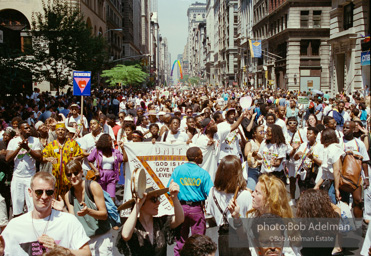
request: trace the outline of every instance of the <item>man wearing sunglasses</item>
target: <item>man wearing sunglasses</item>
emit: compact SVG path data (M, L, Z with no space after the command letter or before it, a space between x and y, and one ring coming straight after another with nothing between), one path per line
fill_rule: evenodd
M303 134L303 131L298 130L298 122L296 117L294 116L290 116L287 120L288 127L288 131L285 136L286 142L288 145L287 157L286 161L289 174L290 184L290 193L291 197L290 206L295 205L295 201L296 181L297 180L296 173L296 168L298 164L298 161L293 158L301 144L304 142L302 138Z
M2 239L0 239L0 255L15 255L19 256L26 255L41 255L48 250L58 247L69 248L74 255L91 255L88 243L89 239L86 234L82 226L74 215L58 211L52 208L56 202L54 198L55 180L54 176L46 172L39 172L32 177L30 186L28 192L33 201L34 206L34 210L17 218L12 219L2 234ZM60 201L63 198L59 197Z
M41 152L41 145L38 138L31 137L31 129L29 124L25 122L19 122L18 128L20 132L20 136L14 138L8 143L7 152L5 160L8 162L14 161L14 168L13 177L11 183L11 194L13 209L13 215L16 217L23 213L24 203L26 200L27 209L32 211L32 202L28 196L26 191L29 186L32 177L36 172L36 160L38 160L42 157Z

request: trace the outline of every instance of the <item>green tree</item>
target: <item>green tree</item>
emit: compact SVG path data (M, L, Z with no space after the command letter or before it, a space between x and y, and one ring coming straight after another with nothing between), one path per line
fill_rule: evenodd
M75 8L66 1L53 1L49 0L43 3L43 9L44 13L34 13L32 18L33 36L33 54L36 64L33 70L34 77L40 80L48 80L58 90L67 85L72 85L72 70L92 71L93 74L97 74L108 57L106 43L102 36L97 37L93 35L85 22L82 14Z
M200 78L196 76L192 77L189 78L189 83L193 85L199 85L200 83Z
M128 66L120 64L109 70L103 70L101 77L108 77L107 82L112 86L114 86L118 84L118 83L122 83L124 85L138 85L142 83L147 79L148 75L147 73L142 71L142 67L139 65L134 65Z
M0 79L2 82L2 87L1 87L3 95L8 94L15 94L27 91L27 93L31 93L32 76L31 73L33 63L32 59L26 57L24 53L17 49L13 49L12 46L4 42L3 44L0 44Z

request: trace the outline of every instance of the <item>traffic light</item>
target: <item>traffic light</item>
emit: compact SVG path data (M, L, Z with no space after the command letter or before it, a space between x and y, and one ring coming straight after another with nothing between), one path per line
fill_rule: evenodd
M246 72L246 66L243 67L243 72Z

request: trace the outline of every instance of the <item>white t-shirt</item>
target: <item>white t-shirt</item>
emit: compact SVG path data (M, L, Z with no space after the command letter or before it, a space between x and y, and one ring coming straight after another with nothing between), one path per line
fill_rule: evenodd
M354 138L354 139L349 141L344 138L340 142L340 144L344 151L345 152L351 151L355 155L359 155L363 157L362 161L364 162L370 160L368 155L367 150L363 141L359 140L358 138Z
M136 130L140 131L144 134L149 131L149 127L148 126L144 128L145 127L140 126L136 126ZM151 137L151 133L147 133L144 137L145 138L149 138Z
M230 132L230 128L227 126L218 126L218 130L213 137L214 143L208 147L209 139L206 134L196 134L192 139L192 143L196 146L200 147L203 155L203 161L200 167L208 171L210 175L212 180L214 181L217 168L218 159L220 159L221 142L224 141Z
M126 111L126 102L125 101L121 101L119 105L119 110L120 112L124 112L125 109Z
M75 118L72 116L71 116L67 118L66 117L65 124L67 128L68 124L69 123L77 123L79 126L80 124L81 115L79 115ZM84 115L83 120L83 122L86 129L88 129L89 128L87 120Z
M25 149L21 149L18 153L16 157L14 159L14 171L13 175L23 178L32 177L36 172L36 161ZM28 139L28 145L30 149L35 150L41 150L42 146L40 143L38 138L35 138L31 136ZM19 136L14 138L10 141L8 145L7 150L11 151L15 151L19 146L19 143L22 142L22 138Z
M323 153L324 149L323 144L316 142L315 143L312 147L310 147L308 142L301 144L296 153L296 154L300 152L307 154L312 151L314 157L322 161L323 159ZM307 170L311 169L312 165L313 165L312 160L307 157L306 157L303 162L303 158L301 158L297 161L296 168L296 169L300 168L301 169ZM319 165L316 181L317 182L322 175L322 164L320 167ZM306 175L306 173L303 177L304 180ZM300 171L302 170L297 170Z
M325 180L325 179L334 180L333 169L333 165L340 157L345 155L344 151L340 145L336 143L334 143L325 148L324 149L323 153L322 170L322 179Z
M112 127L106 124L104 124L103 127L103 133L108 134L110 135L113 141L115 141L116 140Z
M228 155L234 155L239 156L240 153L241 155L240 145L239 147L240 136L238 130L240 128L238 128L228 134L225 140L222 141L219 162L224 157ZM231 125L227 122L223 122L219 124L218 125L218 130L221 129L230 129ZM225 128L221 127L225 125Z
M277 118L275 122L275 124L280 126L282 129L282 131L284 135L284 137L287 132L287 127L285 121L281 120L283 119Z
M329 105L328 105L324 108L323 113L323 115L326 116L327 116L327 115L332 109L333 108Z
M172 134L171 131L167 131L169 132L166 132L162 135L162 141L171 143L180 142L187 142L189 138L189 136L184 132L180 132L179 130L176 134ZM165 138L165 134L167 133L166 140L164 140Z
M77 139L77 141L82 149L86 151L87 153L91 153L96 144L96 143L100 137L103 133L99 133L95 138L92 133L88 133L90 134L86 134L84 137ZM91 169L89 163L89 162L85 156L82 166L83 170L87 170Z
M237 203L240 207L240 217L242 218L246 217L246 212L252 209L252 197L250 191L244 190L238 194ZM223 224L225 224L223 220L223 216L214 201L210 190L208 201L206 212L214 216L217 225L220 226ZM229 193L221 192L212 187L213 193L219 205L223 212L227 208L230 201L234 197L234 193ZM228 221L232 218L230 211L228 209L227 214L226 213ZM233 222L228 224L233 226Z
M274 158L279 159L284 158L286 157L287 149L287 145L285 144L281 144L278 148L276 144L270 144L272 143L267 144L265 143L267 142L263 141L260 146L258 154L263 158L262 162L261 173L265 173L278 172L282 170L283 168L283 161L281 161L281 163L279 167L275 167L271 166L271 159Z
M18 255L16 256L29 255L42 255L43 253L37 238L41 235L48 224L45 234L54 239L57 245L74 250L78 250L89 241L89 240L82 225L74 215L53 210L49 221L48 222L49 216L43 219L32 219L31 216L32 212L29 212L19 217L12 219L2 234L5 241L5 256L11 256Z

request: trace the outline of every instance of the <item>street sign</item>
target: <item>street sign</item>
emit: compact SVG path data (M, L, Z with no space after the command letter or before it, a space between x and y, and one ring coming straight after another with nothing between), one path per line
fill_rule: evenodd
M91 71L73 71L73 95L78 96L90 96L91 94Z
M370 63L370 51L364 51L366 52L361 52L361 66L366 66L368 65L369 67Z

